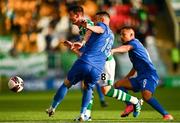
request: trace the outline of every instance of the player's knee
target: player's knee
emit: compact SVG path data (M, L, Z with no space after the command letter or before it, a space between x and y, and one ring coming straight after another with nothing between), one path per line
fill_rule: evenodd
M81 90L86 90L88 87L88 85L84 82L83 81L81 88L83 89Z
M87 88L87 84L83 81L81 83L81 89L84 90Z
M114 83L113 87L115 88L119 88L119 84L117 83L118 82Z
M68 88L72 87L71 86L71 84L69 80L65 79L64 81L64 85Z
M90 85L84 82L83 88L81 89L86 90L93 90L93 86Z
M143 96L143 100L147 102L152 96Z
M146 90L142 92L142 96L144 100L144 101L148 101L152 96L152 93L150 91Z
M111 88L112 87L108 85L106 86L101 87L102 92L104 95L108 95L107 94Z

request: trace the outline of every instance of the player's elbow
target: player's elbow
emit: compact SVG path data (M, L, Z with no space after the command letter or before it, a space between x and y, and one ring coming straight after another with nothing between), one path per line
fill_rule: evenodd
M118 83L114 83L113 87L115 88L119 88L119 87Z

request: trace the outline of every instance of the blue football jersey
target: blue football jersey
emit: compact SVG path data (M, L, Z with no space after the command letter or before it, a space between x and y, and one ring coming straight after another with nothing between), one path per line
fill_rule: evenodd
M86 44L85 43L85 48L81 57L80 58L80 59L89 64L93 66L102 71L104 68L105 62L107 58L110 54L111 49L113 45L114 39L114 35L109 27L103 23L99 22L98 24L97 22L97 26L101 26L104 30L104 33L100 34L95 33L93 32L90 37Z
M130 44L129 45L133 46L133 49L128 52L129 53L130 61L132 62L133 66L133 68L137 71L137 75L142 77L147 76L151 76L156 77L153 79L159 79L158 75L157 74L156 70L151 60L147 51L143 45L142 45L138 39L134 39L130 41L126 44Z

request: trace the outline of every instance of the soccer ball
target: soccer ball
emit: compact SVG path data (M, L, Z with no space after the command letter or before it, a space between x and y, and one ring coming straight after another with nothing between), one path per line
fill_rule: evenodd
M8 83L8 86L11 91L12 89L12 91L17 93L22 91L23 90L24 84L23 80L19 77L17 76L13 76L15 77L11 77Z

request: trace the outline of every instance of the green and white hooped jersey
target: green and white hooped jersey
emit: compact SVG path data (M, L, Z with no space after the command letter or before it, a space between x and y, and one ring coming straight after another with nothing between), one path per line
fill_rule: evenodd
M87 30L87 29L81 26L79 28L79 31L80 29L79 33L82 39L84 37ZM86 19L87 24L90 26L94 26L94 21L93 23L90 19Z

